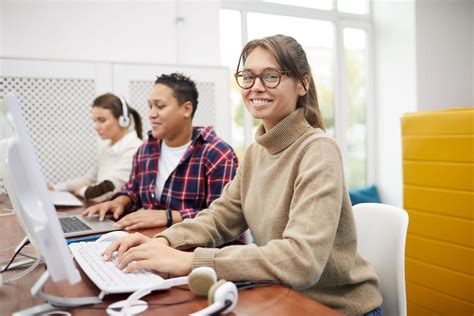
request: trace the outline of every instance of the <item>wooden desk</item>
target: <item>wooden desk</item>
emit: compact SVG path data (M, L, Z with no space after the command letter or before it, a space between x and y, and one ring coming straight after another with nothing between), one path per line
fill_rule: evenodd
M230 315L341 315L340 313L288 288L276 285L246 290L239 292L238 303L235 310ZM155 292L144 298L150 305L148 309L140 315L155 315L161 313L165 315L186 315L199 310L207 306L207 299L196 299L191 292L184 287L180 287L165 291ZM31 297L30 290L32 286L44 271L44 265L40 265L37 269L26 276L10 284L5 284L0 290L0 315L10 315L14 312L42 303L44 303ZM55 284L49 280L43 291L47 293L70 297L98 296L99 291L91 281L81 272L82 280L79 284L72 286L68 284ZM17 245L25 235L14 216L0 217L0 231L2 236L0 240L0 251ZM73 315L106 315L105 308L115 301L125 299L129 294L111 295L106 297L103 303L87 307L77 308L71 311ZM150 236L157 233L160 229L148 229L140 232ZM0 257L2 261L9 259L14 249L6 253L1 253ZM6 195L0 196L0 210L8 201ZM6 279L22 270L14 270L6 273ZM82 208L71 208L66 211L73 213L81 212Z

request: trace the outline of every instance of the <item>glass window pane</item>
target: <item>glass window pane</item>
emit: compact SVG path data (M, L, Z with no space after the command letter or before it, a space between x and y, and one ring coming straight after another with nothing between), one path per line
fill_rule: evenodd
M344 12L356 14L368 14L369 10L369 5L368 0L338 0L337 2L337 6L339 11Z
M332 5L333 1L331 0L264 0L264 2L276 3L280 4L296 6L310 8L325 10L332 10Z
M240 52L242 48L241 17L240 11L234 10L220 9L220 40L221 64L229 68L229 76L231 91L230 90L232 120L231 135L232 139L231 143L239 159L243 159L244 153L244 129L243 114L244 109L239 87L237 85L234 79L233 75L236 69Z
M334 46L334 30L332 22L276 15L256 13L248 13L248 40L260 38L277 34L284 34L294 37L303 47L307 55L308 60L311 66L317 90L320 106L324 119L326 129L329 134L334 134L333 78Z
M236 10L220 9L220 41L221 63L222 65L227 66L231 68L231 72L234 73L237 66L239 56L242 46L241 21L241 12Z
M350 188L356 188L366 186L367 163L367 135L366 124L367 120L366 116L368 88L368 81L367 77L368 69L367 35L364 30L351 28L346 28L343 33L344 39L344 50L346 67L347 97L347 109L346 113L347 121L346 139L348 164L347 169L347 181Z

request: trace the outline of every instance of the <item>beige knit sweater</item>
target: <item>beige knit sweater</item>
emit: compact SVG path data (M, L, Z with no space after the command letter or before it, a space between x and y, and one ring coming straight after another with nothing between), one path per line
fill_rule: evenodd
M256 135L256 143L250 146L235 178L225 188L221 197L213 202L208 209L201 212L192 220L186 220L173 226L157 236L165 237L173 248L183 249L202 247L194 250L193 267L209 266L215 269L219 278L230 280L275 280L285 284L317 301L351 315L366 313L381 305L382 299L377 288L378 282L374 269L356 253L357 246L355 226L350 200L345 187L340 153L336 142L321 130L312 128L304 119L303 110L299 109L292 113L267 132L260 126ZM243 246L230 246L220 249L214 247L231 240L243 233L248 227L257 243Z

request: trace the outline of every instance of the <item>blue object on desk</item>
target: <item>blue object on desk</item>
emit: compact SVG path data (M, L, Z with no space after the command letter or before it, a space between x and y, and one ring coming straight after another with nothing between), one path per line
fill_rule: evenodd
M102 236L89 236L91 237L87 237L76 239L67 240L67 243L68 245L72 243L81 242L95 241L101 237Z

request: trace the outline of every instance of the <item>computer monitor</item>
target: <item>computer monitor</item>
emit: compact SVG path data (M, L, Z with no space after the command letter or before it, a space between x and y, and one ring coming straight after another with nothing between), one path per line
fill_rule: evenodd
M47 302L13 314L14 315L33 315L45 313L61 308L101 303L102 299L98 297L80 297L66 298L43 293L42 288L50 276L54 282L67 281L71 284L78 283L81 279L80 274L74 263L68 248L64 234L59 222L55 209L48 193L47 186L42 173L24 120L22 116L17 97L12 94L7 94L0 102L0 123L9 126L0 128L0 175L3 179L17 218L25 231L29 240L37 250L42 260L46 263L47 269L32 287L31 292L33 296Z
M2 126L4 122L9 126L3 126L0 141L1 156L3 160L0 165L0 172L17 217L29 240L37 250L47 266L48 273L55 282L66 280L73 285L81 280L80 274L74 263L68 247L53 204L48 193L48 189L39 165L25 122L22 116L17 97L11 93L3 97L0 113Z

